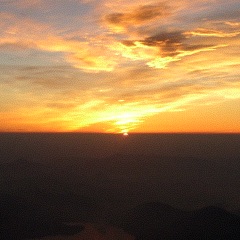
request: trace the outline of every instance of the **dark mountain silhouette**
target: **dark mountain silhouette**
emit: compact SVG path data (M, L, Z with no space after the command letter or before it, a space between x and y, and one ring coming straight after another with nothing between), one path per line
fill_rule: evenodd
M195 211L185 211L179 210L164 204L154 202L141 205L128 211L123 218L121 226L124 230L135 236L137 240L138 240L183 239L240 239L240 218L236 215L229 213L223 209L211 206Z
M77 233L83 230L82 225L69 225L64 223L79 222L87 219L91 214L95 206L93 201L87 197L75 193L70 191L64 180L66 176L64 174L39 163L26 161L21 159L13 162L1 164L0 171L0 239L20 239L40 237L52 235L69 235Z
M152 154L147 152L143 154L137 151L130 153L125 149L118 154L107 154L98 158L85 157L80 154L73 157L62 157L51 160L49 156L47 161L36 154L26 154L37 160L31 159L30 161L22 159L15 161L0 164L0 239L19 239L29 237L38 237L50 235L67 234L72 234L82 230L82 226L73 226L65 223L88 222L103 223L119 227L133 235L139 240L174 239L239 239L239 216L229 213L223 209L214 207L201 208L205 206L218 204L229 209L238 209L238 188L239 166L238 155L234 158L222 158L189 155L183 156L169 156L159 152ZM145 203L152 201L161 201L182 209L200 209L195 211L182 211L161 203Z
M79 225L67 225L59 218L59 214L56 209L48 212L49 208L47 206L39 205L34 202L30 202L23 198L18 196L4 195L0 195L1 202L0 203L0 239L25 239L55 235L70 235L75 234L83 230L83 226Z

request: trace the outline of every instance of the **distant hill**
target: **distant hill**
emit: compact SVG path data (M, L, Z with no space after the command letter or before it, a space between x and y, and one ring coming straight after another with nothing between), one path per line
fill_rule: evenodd
M201 208L195 211L183 211L158 202L143 203L149 201L151 192L166 193L174 188L179 190L178 181L182 184L192 182L195 175L200 176L206 174L206 169L210 172L205 176L217 174L215 165L211 166L207 161L200 161L189 158L171 159L159 156L133 155L116 154L106 158L92 159L70 162L68 167L60 168L50 164L47 165L22 159L16 161L0 164L0 239L14 239L37 238L45 236L69 235L77 233L81 235L88 234L83 225L69 225L65 223L85 222L110 224L127 232L132 236L136 236L136 240L201 239L240 239L240 216L228 212L220 208L214 207ZM176 202L182 201L176 196ZM218 176L222 176L220 170ZM189 171L189 169L197 171Z
M16 161L8 163L4 163L0 165L0 239L23 239L34 238L52 235L70 235L78 233L85 228L81 225L75 225L75 226L64 224L70 222L78 222L87 219L88 215L91 215L94 204L92 200L70 191L64 180L66 176L42 164L21 159Z
M34 202L29 202L25 199L21 197L17 196L5 195L0 195L1 202L0 203L0 239L12 240L15 239L25 239L55 235L72 235L80 232L85 228L80 225L70 226L72 225L67 225L58 217L59 215L57 209L47 212L48 206L39 205ZM48 204L46 201L46 205Z
M128 211L123 218L121 227L126 231L135 236L136 236L136 240L158 240L165 239L163 240L178 239L227 239L240 239L240 217L236 215L229 213L223 209L211 206L199 210L188 212L190 211L182 211L163 204L154 202L141 205Z

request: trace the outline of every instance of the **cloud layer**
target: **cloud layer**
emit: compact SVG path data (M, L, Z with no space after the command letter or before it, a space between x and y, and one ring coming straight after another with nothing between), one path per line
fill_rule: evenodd
M238 1L188 1L135 1L81 1L77 0L65 1L47 1L43 0L31 1L19 0L21 1L1 1L0 6L0 56L0 87L1 91L0 108L1 131L89 131L94 130L108 132L148 131L140 128L146 120L166 112L185 112L187 117L194 108L205 106L206 112L210 111L212 105L219 106L223 115L226 110L222 104L240 101L239 45L240 27L237 10L239 5ZM229 119L240 119L240 111L236 110ZM158 124L155 131L165 131ZM235 131L240 131L236 126Z

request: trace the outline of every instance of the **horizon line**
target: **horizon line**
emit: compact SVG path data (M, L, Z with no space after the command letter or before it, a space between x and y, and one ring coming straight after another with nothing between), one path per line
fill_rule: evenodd
M0 131L0 134L8 134L6 133L13 134L90 134L109 135L123 135L123 133L105 132L89 132L71 131ZM160 134L165 135L169 134L170 135L174 134L181 135L187 134L191 135L206 135L210 134L215 135L233 134L237 135L240 134L240 132L128 132L128 135L162 135Z

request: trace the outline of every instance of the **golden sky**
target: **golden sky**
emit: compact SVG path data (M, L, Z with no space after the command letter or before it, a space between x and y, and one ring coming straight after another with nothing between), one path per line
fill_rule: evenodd
M167 1L119 0L114 1L104 0L20 0L16 1L0 0L0 131L64 131L97 132L221 132L240 132L240 4L238 0L171 0Z

